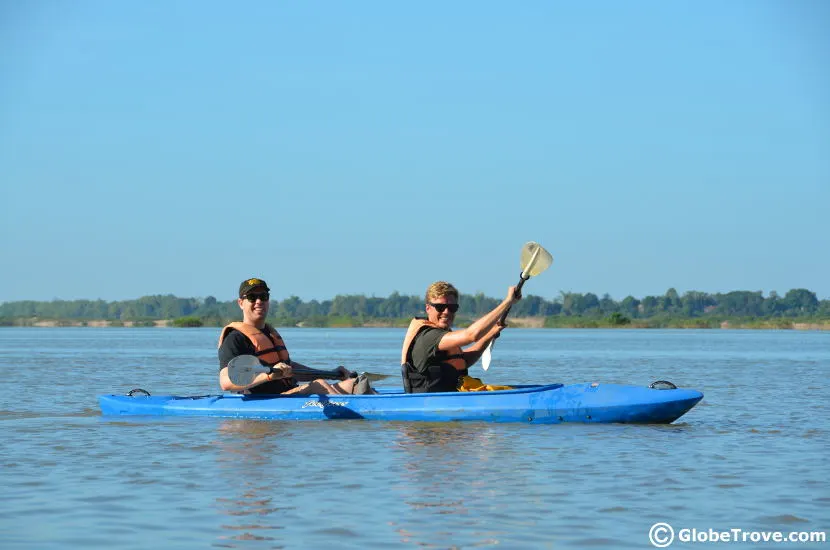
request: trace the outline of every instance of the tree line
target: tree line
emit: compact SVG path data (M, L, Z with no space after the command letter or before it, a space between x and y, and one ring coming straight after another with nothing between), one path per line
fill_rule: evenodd
M804 289L791 289L783 297L774 291L765 296L762 291L736 291L712 294L692 290L681 295L671 287L664 295L639 298L628 296L619 302L604 294L563 292L552 300L529 294L511 308L511 315L517 317L545 317L547 326L560 326L576 319L609 319L612 326L639 320L668 318L679 319L767 318L772 319L830 319L830 300L819 300L814 292ZM171 295L154 295L123 301L83 300L15 301L0 304L0 325L21 324L21 320L36 319L84 321L98 320L135 323L177 319L181 325L220 325L240 318L240 311L235 300L221 301L212 296L204 298L181 298ZM396 292L385 298L356 295L337 295L333 300L305 301L296 296L271 302L270 318L275 324L290 325L302 323L306 326L358 325L375 320L398 321L424 314L423 296L402 295ZM459 324L477 317L494 308L501 300L480 294L460 296Z

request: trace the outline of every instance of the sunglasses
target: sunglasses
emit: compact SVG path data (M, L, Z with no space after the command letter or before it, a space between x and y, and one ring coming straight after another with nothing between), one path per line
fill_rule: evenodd
M443 313L447 308L452 313L457 312L459 308L459 304L430 303L427 304L431 306L439 313Z
M251 293L244 296L250 303L255 303L259 299L264 302L270 300L270 294L267 292L263 293Z

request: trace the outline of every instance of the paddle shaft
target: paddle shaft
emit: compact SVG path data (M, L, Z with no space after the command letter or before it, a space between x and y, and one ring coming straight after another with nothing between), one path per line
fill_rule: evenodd
M247 386L251 384L256 376L261 373L269 374L279 370L269 366L263 365L255 355L240 355L230 360L227 365L228 376L232 383L238 386ZM302 366L292 366L293 374L315 378L341 379L341 374L339 370L320 370ZM393 375L360 372L351 374L351 378L357 378L364 375L370 382L377 381L392 377Z
M294 374L309 375L316 377L320 377L334 379L340 379L338 371L334 370L309 370L292 368ZM396 376L395 375L383 374L368 372L359 372L355 371L351 373L350 378L357 378L364 375L370 382L375 382Z
M340 373L336 370L323 370L296 368L292 367L293 374L309 375L333 379L340 379ZM372 382L381 380L395 376L393 375L382 374L369 372L361 372L353 371L350 376L350 378L357 378L361 375L365 376Z
M335 379L340 377L339 371L333 370L321 370L317 371L313 370L300 369L292 367L293 373L300 374L312 374L327 378ZM357 373L352 371L351 377L357 377Z
M323 378L332 379L341 379L340 371L334 370L328 370L308 369L293 367L292 365L292 374L311 375ZM271 367L266 367L269 369L266 373L270 374L278 370ZM355 378L358 376L358 372L352 372L350 377Z
M524 284L530 277L524 278L524 271L520 275L520 279L519 283L515 286L515 293L520 294L521 289ZM508 307L505 311L500 317L498 321L499 326L504 324L512 306L508 306Z

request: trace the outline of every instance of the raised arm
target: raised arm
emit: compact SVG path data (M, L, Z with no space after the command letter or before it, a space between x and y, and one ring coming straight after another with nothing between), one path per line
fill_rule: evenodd
M442 350L448 350L457 347L464 346L482 341L487 338L491 339L500 332L501 327L497 327L497 323L504 312L519 300L521 299L521 294L517 293L515 285L508 288L507 297L495 308L477 320L465 329L454 331L445 334L439 343L438 348ZM481 347L482 353L486 344Z

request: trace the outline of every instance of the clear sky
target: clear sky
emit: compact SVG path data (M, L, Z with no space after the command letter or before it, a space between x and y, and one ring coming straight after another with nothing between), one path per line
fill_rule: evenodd
M562 291L608 293L616 299L677 291L786 290L804 287L830 298L830 1L561 1L345 2L75 1L1 2L0 8L0 300L127 299L153 294L232 299L243 277L263 276L277 298L327 299L339 294L421 294L432 280L450 280L463 292L499 297L518 280L520 247L537 240L554 255L554 265L524 288L550 300Z

